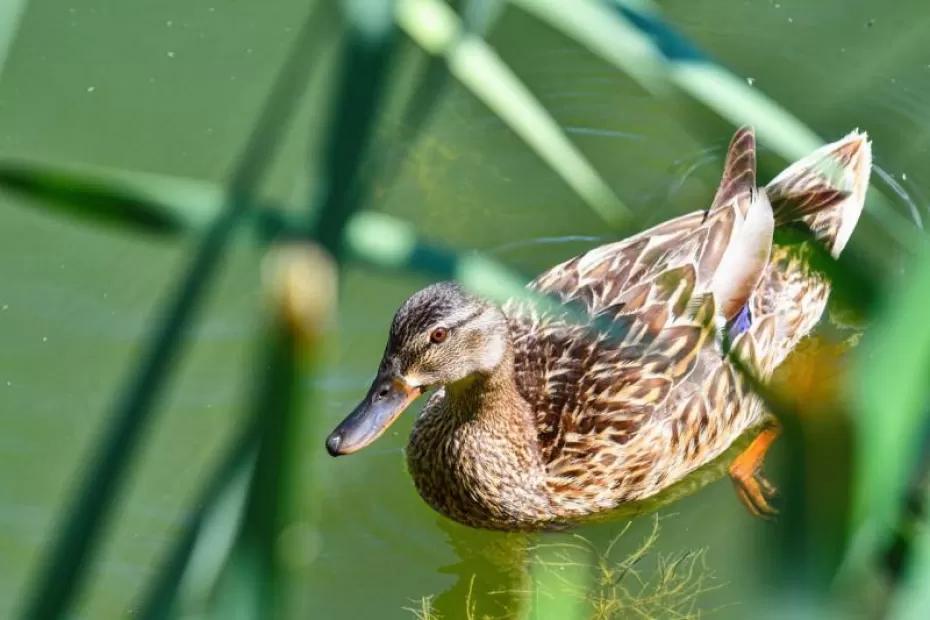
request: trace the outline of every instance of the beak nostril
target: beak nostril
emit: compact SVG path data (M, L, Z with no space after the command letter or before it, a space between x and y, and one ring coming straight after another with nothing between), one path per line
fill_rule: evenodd
M385 398L388 394L390 389L386 387L382 387L377 394L378 398Z

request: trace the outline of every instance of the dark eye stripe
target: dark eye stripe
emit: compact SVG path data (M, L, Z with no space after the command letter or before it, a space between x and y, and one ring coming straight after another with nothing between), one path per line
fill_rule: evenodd
M444 326L447 330L451 331L453 329L457 328L466 323L472 320L483 312L483 309L479 309L456 322Z

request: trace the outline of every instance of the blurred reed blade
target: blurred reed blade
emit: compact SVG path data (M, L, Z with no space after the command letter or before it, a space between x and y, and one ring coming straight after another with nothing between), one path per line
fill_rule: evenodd
M635 79L645 88L657 94L670 93L674 84L736 125L750 124L756 127L759 138L789 160L799 159L821 145L819 138L801 122L773 101L706 57L699 49L666 24L657 16L642 10L640 3L586 0L566 4L557 0L510 0L515 4L576 40Z
M26 0L4 0L0 5L0 76L2 76L3 69L8 54L17 33L21 17L25 9L26 4Z
M234 172L222 211L214 218L195 251L187 270L180 279L171 297L163 307L158 325L152 332L136 366L116 401L103 436L84 474L78 490L68 509L66 521L57 531L24 603L23 617L37 620L62 618L89 572L91 556L113 506L115 495L128 472L128 465L135 452L147 420L181 349L184 337L226 250L230 237L255 198L254 192L272 159L271 155L284 133L286 123L310 76L309 66L318 55L316 47L324 38L325 31L314 13L299 31L291 53L279 74Z
M618 228L630 219L631 213L574 145L566 137L550 114L484 40L464 30L459 19L449 7L438 0L399 0L397 4L397 21L408 35L428 52L445 58L451 73L498 116L525 142L594 210L613 228Z
M134 233L167 235L204 233L222 210L225 198L223 187L211 182L181 177L124 170L105 167L67 166L38 162L0 163L0 189L16 192L29 199L39 201L42 207L75 216L82 222L90 224L103 223ZM306 225L275 205L252 203L250 210L241 215L244 222L251 225L253 236L265 243L283 233L293 236L305 236Z
M918 457L930 423L927 406L928 382L930 375L930 323L927 318L930 295L930 247L924 244L907 276L907 282L893 295L865 338L857 359L858 363L851 388L856 408L857 444L859 454L854 491L853 520L856 547L862 553L874 553L875 546L886 542L881 538L893 529L900 516L908 485L914 476L914 464L923 461ZM856 562L868 562L875 558L859 557Z
M391 157L387 144L404 145L413 144L424 127L428 125L451 78L444 58L427 54L418 79L410 89L409 98L404 104L400 119L391 132L376 136L377 142L371 149L378 159L366 165L366 169L376 171L378 179L394 179L407 161L404 157ZM496 21L504 7L495 0L449 0L450 9L462 12L462 25L465 30L483 35ZM357 200L365 202L375 174L370 173L359 183Z
M359 171L372 141L374 124L377 119L387 70L394 46L395 32L392 14L394 2L390 0L380 0L376 2L349 2L345 4L349 33L343 49L342 68L336 92L331 104L333 120L325 147L325 161L321 175L326 181L317 208L318 217L313 230L313 237L337 259L341 256L343 233L346 223L359 207L362 194L358 189Z
M447 87L450 77L443 60L434 56L426 56L419 77L410 89L409 97L404 104L400 117L400 122L395 124L393 130L374 136L374 143L369 148L369 152L363 172L357 180L353 193L349 200L355 204L365 204L377 179L393 179L399 176L401 168L408 162L404 157L392 157L389 145L412 145L423 128L427 125L436 109L442 93ZM475 19L484 21L493 19L493 15L488 15L486 11L478 11ZM463 0L452 0L451 5L455 10L462 4ZM473 0L467 3L470 9L477 3Z
M0 162L0 187L40 201L42 205L56 211L95 223L102 223L142 232L160 234L174 234L188 229L203 230L220 209L223 197L220 188L206 184L140 173L126 173L103 169L57 167L45 163Z
M257 424L254 418L251 423L246 424L200 492L177 540L167 553L160 567L137 608L140 620L160 620L177 616L178 609L183 609L186 613L203 614L222 568L226 561L237 531L246 494L248 477L258 442ZM178 591L184 583L183 593Z
M312 376L298 369L298 342L286 323L278 321L276 316L267 330L263 345L264 353L257 356L258 388L254 396L252 417L260 421L257 439L260 443L256 463L250 478L242 523L226 568L228 580L231 575L237 591L231 600L227 584L222 584L214 607L222 618L227 607L235 607L237 616L245 618L285 618L281 611L282 598L281 594L282 578L278 556L278 539L285 522L283 511L292 476L294 428L301 401L298 376L312 380Z
M600 2L596 0L583 0L572 2L561 0L509 0L511 4L516 5L590 50L628 75L653 94L668 93L670 86L668 81L664 55L638 27L625 20L617 20L614 6L609 2Z
M437 246L427 244L419 238L413 226L405 222L381 213L363 212L353 217L345 231L345 246L351 257L374 267L398 271L417 271L438 279L456 279L466 287L483 296L501 302L513 297L527 296L530 292L525 288L526 278L490 258L478 253L459 254Z
M406 222L382 213L364 211L353 214L344 226L342 246L357 259L375 267L399 271L412 270L440 279L458 279L476 292L500 301L523 294L528 279L490 258L476 253L461 255L420 240L414 227ZM155 197L162 199L156 207L162 212L169 214L178 225L176 232L199 233L222 207L222 188L212 183L185 178L123 171L101 168L76 170L31 163L34 169L29 173L41 178L64 179L62 185L68 189L53 194L33 194L31 189L23 189L29 196L58 203L53 208L67 209L81 200L82 194L70 192L72 187L93 186L101 202L117 205L148 203ZM245 215L249 218L261 214L256 223L275 232L282 232L288 236L301 236L301 225L284 215L284 209L266 205ZM133 227L133 231L149 229Z
M577 41L631 77L652 93L660 96L682 91L734 125L753 125L761 141L789 162L798 159L824 144L815 132L768 96L710 58L686 38L662 20L651 5L641 0L579 0L569 3L558 0L509 0L514 4ZM920 233L906 217L895 211L889 198L873 189L866 212L874 215L888 234L905 248L915 248L922 240Z
M315 402L305 386L314 386L323 337L332 317L338 292L336 265L321 248L305 243L275 248L268 256L264 270L273 308L262 355L258 355L258 383L252 406L252 415L259 440L258 455L250 483L243 522L228 568L239 592L219 597L218 610L247 601L248 607L235 610L238 616L258 618L300 617L305 614L287 608L294 597L288 594L288 585L296 581L289 573L294 565L300 563L299 538L283 545L282 538L290 533L308 530L305 518L300 512L296 499L299 491L311 487L307 467L301 467L301 440L305 435L302 421L314 420L303 409L302 402ZM240 591L245 587L253 591L246 593Z

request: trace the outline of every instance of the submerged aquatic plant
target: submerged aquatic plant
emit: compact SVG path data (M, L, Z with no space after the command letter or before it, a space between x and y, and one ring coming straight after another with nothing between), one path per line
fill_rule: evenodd
M535 583L541 595L572 597L581 602L588 612L583 617L599 620L609 620L631 618L672 618L681 619L701 617L702 611L699 605L702 595L724 586L706 562L707 548L689 549L670 554L657 551L656 546L659 539L661 518L654 516L651 528L635 548L622 555L618 553L619 544L627 535L633 523L629 521L602 550L584 536L574 534L572 543L543 543L536 548L536 552L545 552L549 546L556 552L555 561L545 559L538 553L534 553L531 561L555 578L546 580L548 584ZM573 558L572 547L586 547L593 562L580 568L591 574L590 580L580 584L559 577L566 567L578 567L578 561Z
M628 539L634 521L628 521L604 546L581 534L574 534L563 540L539 542L528 546L526 587L516 592L504 591L491 592L491 596L511 598L515 594L536 599L536 610L546 617L563 617L550 607L557 602L561 610L567 602L576 611L575 617L593 620L648 619L657 618L682 620L703 617L709 612L701 607L702 596L725 586L707 563L707 549L702 547L673 553L657 551L662 519L655 514L650 528L633 548L621 553L621 542ZM497 620L522 616L519 609L506 608L498 615L478 611L474 594L474 574L459 609L441 610L435 595L426 595L403 609L419 620L442 620L446 615L474 620Z

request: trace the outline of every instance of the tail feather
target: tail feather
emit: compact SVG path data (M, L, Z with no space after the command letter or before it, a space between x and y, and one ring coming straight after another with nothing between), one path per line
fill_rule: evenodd
M728 147L722 178L715 196L710 210L726 205L735 198L748 196L756 187L756 145L754 128L747 126L739 128L734 134Z
M845 246L857 223L863 207L871 169L871 146L866 133L855 130L837 142L824 146L790 166L769 183L767 190L774 214L776 226L798 221L803 221L836 257Z

